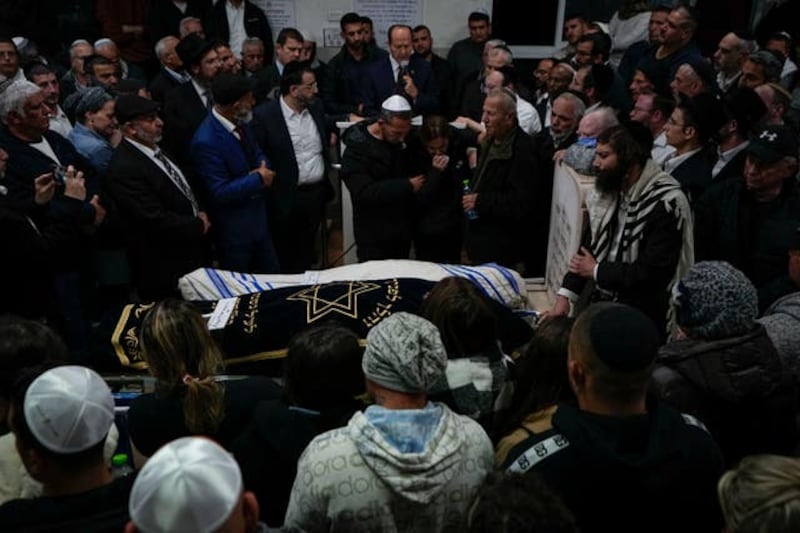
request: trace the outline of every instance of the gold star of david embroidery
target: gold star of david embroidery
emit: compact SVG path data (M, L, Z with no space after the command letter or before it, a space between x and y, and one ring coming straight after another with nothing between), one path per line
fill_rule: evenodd
M308 287L287 297L287 301L302 301L306 303L306 319L309 324L326 316L331 313L337 313L354 319L358 319L358 295L380 289L382 285L366 282L352 281L350 282L336 282ZM320 291L325 292L324 296L320 296Z

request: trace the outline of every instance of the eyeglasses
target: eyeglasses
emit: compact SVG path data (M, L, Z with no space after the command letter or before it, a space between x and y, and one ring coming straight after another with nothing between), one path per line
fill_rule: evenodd
M307 88L314 89L318 87L318 82L315 81L315 82L304 84L298 84L302 87Z

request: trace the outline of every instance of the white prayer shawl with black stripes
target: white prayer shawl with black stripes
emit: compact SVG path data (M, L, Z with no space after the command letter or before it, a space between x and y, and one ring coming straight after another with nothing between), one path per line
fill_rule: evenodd
M631 264L638 258L640 242L650 214L659 203L663 204L666 211L674 216L676 227L683 232L682 247L676 271L667 288L668 294L672 293L673 286L683 277L694 262L693 229L693 219L690 205L678 182L668 174L662 171L652 160L648 160L639 179L628 192L629 203L621 239L615 260ZM621 193L611 194L600 193L597 188L593 188L588 195L586 201L592 238L591 251L598 262L607 259L612 249L615 234L616 220ZM672 331L674 324L671 307L667 314L668 329Z

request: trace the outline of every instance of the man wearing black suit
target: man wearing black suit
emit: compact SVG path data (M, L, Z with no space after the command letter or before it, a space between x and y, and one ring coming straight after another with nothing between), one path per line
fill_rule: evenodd
M282 75L286 65L292 61L299 61L304 39L300 32L294 28L284 28L279 32L276 42L275 59L253 74L254 78L253 92L257 103L261 103L268 98L273 99L277 98Z
M760 123L767 111L767 108L754 90L746 87L735 87L724 95L722 100L725 113L725 122L719 132L714 165L711 172L712 179L715 183L743 176L749 136L755 125Z
M265 13L249 0L219 0L209 12L204 22L207 35L210 40L218 39L229 44L238 57L241 50L244 39L248 37L259 37L264 45L264 58L272 58L274 53L272 32Z
M213 44L204 40L196 34L189 34L178 43L176 50L183 64L192 77L190 81L175 88L168 92L165 98L163 115L165 147L176 159L182 169L193 169L189 154L189 146L196 129L208 114L213 106L213 96L211 92L211 84L220 69L217 53L214 49Z
M284 69L280 87L281 95L279 99L269 101L257 107L251 124L259 144L270 160L276 173L276 179L267 191L269 222L282 273L300 273L311 268L316 261L315 242L326 203L333 198L334 192L328 178L328 138L324 112L321 103L317 98L318 89L314 71L309 67L293 60Z
M369 116L378 116L383 101L395 94L399 94L410 101L413 114L423 114L438 113L440 109L439 90L430 65L426 60L419 56L412 56L412 30L410 26L397 24L391 26L388 32L389 40L389 56L378 59L366 66L360 87L365 114Z
M129 228L128 244L134 284L142 301L155 300L178 295L178 277L204 265L206 258L206 235L210 226L209 219L199 206L190 185L176 163L162 153L157 143L161 140L163 123L157 114L158 103L135 95L123 95L117 99L115 112L124 136L114 153L109 165L107 187Z
M189 81L190 77L185 71L183 64L175 48L179 42L178 38L170 35L162 38L155 44L155 53L161 65L160 70L149 84L149 88L152 98L159 102L163 102L167 92L176 87Z
M420 56L424 59L429 62L439 91L440 110L447 118L455 118L456 114L456 104L455 95L453 89L453 83L451 67L447 60L433 52L433 39L429 28L424 25L419 25L413 28L412 42L415 54Z

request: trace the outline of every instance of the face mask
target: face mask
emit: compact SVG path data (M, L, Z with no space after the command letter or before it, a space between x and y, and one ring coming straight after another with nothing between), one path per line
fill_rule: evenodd
M595 148L597 144L597 137L586 137L584 138L579 138L576 142L577 145L584 147L591 148Z

